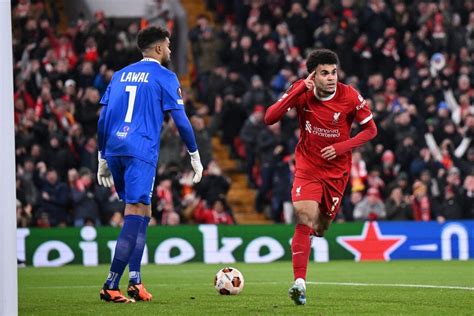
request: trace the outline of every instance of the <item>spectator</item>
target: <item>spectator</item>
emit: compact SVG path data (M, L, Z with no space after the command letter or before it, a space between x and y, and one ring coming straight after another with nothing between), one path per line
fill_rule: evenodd
M295 33L295 45L301 49L306 48L310 46L310 36L311 30L309 26L309 22L307 18L307 12L303 8L301 3L297 2L292 2L291 9L287 16L286 22L287 22L289 28L294 35Z
M267 196L272 188L273 177L273 173L277 164L282 161L283 158L287 153L286 143L284 142L284 138L281 132L281 124L278 122L262 130L259 134L257 140L257 146L259 153L260 170L261 184L258 190L255 203L257 212L263 212L264 206L268 200Z
M270 90L263 85L263 82L259 75L255 75L251 77L251 84L250 88L243 96L243 103L245 110L246 108L247 115L250 115L254 109L256 105L266 105L271 104L274 98Z
M462 208L464 212L463 217L467 219L473 219L474 217L474 175L468 175L464 181L462 193Z
M210 163L212 159L212 155L211 132L210 130L206 128L205 124L204 119L196 115L191 117L190 121L192 125L197 145L199 149L202 164L205 169L209 163Z
M24 206L23 206L21 202L17 199L16 202L17 226L18 227L28 227L31 225L32 219L32 208L31 204Z
M386 212L384 203L381 201L379 191L375 188L369 188L367 191L367 195L360 202L356 204L354 211L354 220L382 220L386 218Z
M251 188L257 188L256 181L254 177L254 168L256 160L257 150L257 138L260 131L264 128L263 119L265 108L261 105L256 105L253 110L253 113L248 117L243 126L240 132L240 138L244 146L245 150L246 171L247 175L248 186Z
M125 205L123 201L121 201L115 189L115 185L111 189L100 186L99 185L96 189L95 193L100 212L101 222L102 224L117 227L121 226L123 223L123 216Z
M252 38L248 35L244 34L241 38L238 45L235 49L231 50L230 65L233 68L238 69L239 74L242 75L243 79L248 82L254 72L259 71L260 66L259 57L260 53L258 48L253 42Z
M199 99L204 101L209 89L209 80L212 70L219 65L219 54L222 47L222 43L215 33L212 27L208 26L203 29L201 34L193 47L195 54L198 67L198 79L197 83L198 85Z
M36 215L37 219L42 227L66 226L68 221L68 210L69 190L67 186L59 180L58 173L55 169L51 169L46 172L46 176L42 179L42 183L40 189L40 194L39 209Z
M385 183L380 176L380 171L376 168L372 170L371 170L367 178L367 186L371 188L375 188L380 191L378 192L383 192L385 187ZM383 198L386 196L383 194L381 194L381 197Z
M363 197L364 197L363 193L364 192L351 190L349 195L346 193L343 203L342 207L342 211L338 214L339 216L338 221L353 221L354 219L354 211L356 206L362 201Z
M279 95L283 93L286 89L288 89L293 82L297 80L294 73L292 69L288 66L284 66L273 78L270 83L270 85L275 95Z
M240 99L248 89L248 83L245 78L241 75L239 71L237 70L238 68L236 66L229 69L228 76L225 82L226 90L225 92L224 90L224 95L233 95L240 103Z
M201 38L204 31L210 27L209 20L208 16L204 15L205 14L201 14L197 16L196 21L196 25L192 28L191 29L188 36L191 43L192 53L194 62L198 72L200 71L199 66L198 60L200 56L201 52L198 43Z
M278 48L275 40L270 38L264 43L263 47L264 51L263 53L266 57L262 62L262 74L263 78L266 82L270 81L272 77L276 75L282 67L284 63L284 57L282 53Z
M97 131L97 122L99 117L100 111L100 103L99 105L100 96L98 90L91 87L85 88L85 93L82 102L80 102L76 109L77 113L76 112L77 120L82 124L84 135L87 137L91 137L95 135Z
M130 63L130 60L128 55L126 51L126 47L123 41L119 39L115 42L113 49L112 49L109 53L106 60L107 67L115 71L119 70L126 66Z
M172 10L170 5L167 0L153 0L155 1L150 1L147 5L146 15L146 19L151 26L163 27L168 28L169 26L168 24L173 20L173 16L174 12Z
M360 151L354 151L352 158L351 175L350 179L351 183L351 187L356 191L364 191L366 187L366 180L368 175L365 161L362 158Z
M294 210L291 200L291 174L287 158L282 155L281 160L274 162L271 183L271 218L277 223L292 223Z
M202 208L198 209L194 216L197 223L210 224L234 224L232 217L226 212L225 207L225 201L220 199L216 199L211 205L211 207L206 209Z
M403 195L401 188L395 186L392 190L388 199L385 204L385 207L387 215L386 220L410 220L412 215L409 198Z
M219 124L218 125L222 131L222 142L229 146L231 157L238 157L234 145L235 138L239 133L245 121L246 117L246 113L240 101L235 94L231 92L232 88L227 87L224 92L224 96L223 100L219 101L220 105L216 104L216 113L218 117Z
M182 157L182 147L179 140L179 136L178 131L175 125L173 120L169 120L168 122L163 125L161 134L160 139L160 150L158 166L160 167L159 174L163 174L165 169L172 163L179 163L177 157Z
M440 203L441 195L440 186L438 181L436 178L432 177L430 170L423 170L421 173L420 177L420 181L426 186L428 194L432 203L434 209L437 210L440 208Z
M30 209L38 203L38 190L35 184L38 180L38 175L35 169L34 161L30 158L25 159L23 166L18 168L17 176L17 180L19 185L17 192L17 197L22 205L22 208L29 206Z
M156 189L156 193L158 200L156 211L155 215L159 224L164 225L178 225L181 221L180 216L177 212L175 208L174 197L174 191L172 185L173 184L171 175L166 175L161 177L159 184Z
M474 174L474 147L470 147L467 151L466 155L466 159L460 159L456 157L454 160L455 165L461 170L463 175L470 175Z
M391 182L387 187L387 192L391 192L393 188L397 187L401 188L404 195L411 193L411 188L409 184L408 174L404 172L401 172L394 181Z
M399 163L399 167L401 171L409 172L414 170L410 170L411 163L414 159L419 151L417 147L413 136L406 135L401 141L396 151L396 156Z
M446 220L458 220L463 218L463 212L462 208L463 206L463 202L459 192L455 192L451 187L446 187L445 189L443 203L442 202L441 212L438 219L442 222Z
M122 227L123 225L123 214L120 212L115 212L110 219L109 224L112 227ZM150 223L152 222L151 220Z
M79 227L83 227L87 221L92 222L94 226L100 226L99 206L95 198L95 191L91 171L87 168L84 167L79 170L79 178L75 181L74 185L71 189L71 194L74 212L74 226Z
M92 137L88 139L87 140L84 145L79 148L80 160L80 165L89 169L94 173L97 169L97 143L95 138L93 137Z
M214 112L217 112L216 107L216 100L222 101L222 94L227 86L226 83L226 79L228 75L226 67L220 66L212 70L209 78L208 97L204 100L208 103L208 107L210 114L214 114Z
M369 40L374 43L383 36L383 34L387 27L392 23L389 11L386 6L385 2L381 0L368 0L367 5L362 13L361 22L361 29L367 32L369 36Z
M59 134L52 134L49 140L49 146L46 150L45 155L45 159L50 165L54 167L57 172L60 179L65 179L67 172L70 168L75 167L74 158L70 151L65 147L63 137Z
M413 213L413 217L415 221L430 221L433 217L431 205L431 202L428 196L427 191L425 184L420 181L416 181L413 185L412 208Z
M230 209L226 200L226 196L230 188L231 183L230 179L222 175L222 172L219 166L215 161L211 161L207 167L207 171L204 176L201 182L197 187L197 192L200 197L210 205L216 200L221 199L226 209Z

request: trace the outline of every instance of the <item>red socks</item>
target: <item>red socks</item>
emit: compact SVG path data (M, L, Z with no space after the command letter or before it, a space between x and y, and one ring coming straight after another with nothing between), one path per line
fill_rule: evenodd
M294 276L295 280L299 278L306 280L306 273L309 257L311 250L310 236L313 230L313 229L305 225L301 224L297 224L295 228L295 232L293 237L291 246L292 252L292 259Z

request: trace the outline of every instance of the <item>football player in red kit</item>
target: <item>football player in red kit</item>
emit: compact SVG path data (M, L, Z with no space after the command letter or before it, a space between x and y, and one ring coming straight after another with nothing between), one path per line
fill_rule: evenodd
M309 75L306 79L296 81L284 95L268 109L265 115L265 124L271 125L283 118L286 112L295 107L301 132L295 152L295 176L292 189L292 199L297 221L291 247L295 282L289 291L289 296L297 305L306 304L306 288L305 283L307 266L310 253L311 235L322 237L337 213L348 180L351 163L351 150L373 139L378 132L371 112L364 98L352 87L338 82L337 70L339 62L336 53L326 49L316 49L308 56L306 64ZM350 139L350 128L355 119L363 129L354 137Z

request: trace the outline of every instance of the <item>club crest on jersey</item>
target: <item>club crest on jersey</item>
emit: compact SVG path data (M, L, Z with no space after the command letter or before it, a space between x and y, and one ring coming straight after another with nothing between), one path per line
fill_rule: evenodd
M296 196L300 196L301 194L301 186L300 186L296 188Z
M342 112L335 112L333 116L333 124L337 124L339 120L341 113Z

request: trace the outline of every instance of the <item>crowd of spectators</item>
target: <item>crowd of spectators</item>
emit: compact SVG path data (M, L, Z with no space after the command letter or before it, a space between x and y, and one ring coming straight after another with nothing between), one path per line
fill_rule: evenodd
M367 100L373 112L379 136L369 144L354 151L350 180L338 217L344 221L375 219L402 220L450 220L474 217L474 90L472 86L474 79L474 5L472 1L342 0L338 1L300 0L256 0L240 1L208 0L207 5L214 13L212 19L202 14L190 33L196 70L196 87L199 99L209 106L209 112L217 117L221 127L222 141L232 148L232 154L242 159L250 187L258 188L255 206L258 212L267 211L267 215L279 223L292 221L287 212L294 166L292 155L300 133L295 111L290 111L280 124L267 127L262 124L262 113L297 79L306 77L305 58L312 49L322 47L334 50L340 58L339 80L356 88Z
M290 111L280 124L267 127L262 122L264 112L296 79L306 76L304 60L311 48L326 47L338 53L341 63L339 79L359 90L371 107L380 133L375 140L354 152L350 182L340 210L340 220L388 219L393 220L447 220L474 217L474 116L473 101L474 17L472 1L317 1L252 0L248 1L207 0L207 5L213 16L200 15L189 32L194 68L192 72L193 90L183 90L186 109L194 129L206 173L201 184L193 187L186 153L172 120L166 119L162 131L159 167L153 195L153 224L173 225L181 223L236 223L225 195L232 184L213 159L211 139L217 133L233 157L242 160L242 171L247 173L249 187L258 189L255 210L266 214L276 222L292 222L290 191L294 167L292 156L300 133L295 111ZM17 0L12 4L15 95L14 100L15 118L18 225L43 227L73 225L122 225L123 204L114 191L97 185L95 174L97 169L96 126L100 108L99 100L115 71L142 58L134 43L140 24L137 20L122 28L100 11L90 20L82 18L70 22L67 29L60 31L54 1ZM168 1L162 0L155 3L162 6Z
M164 1L150 1L156 10L148 10L148 21L137 19L121 28L101 11L96 12L92 20L82 16L71 22L66 29L60 30L59 24L60 12L56 9L54 1L41 1L19 0L12 4L14 71L14 109L16 152L17 220L18 226L52 227L57 226L109 225L118 226L122 224L124 205L114 190L99 186L96 181L97 163L97 145L96 140L97 122L101 107L99 101L112 77L114 72L143 58L134 43L137 33L144 24L163 25L176 29L176 24L171 23L170 17L178 16L180 12L170 12L175 6L169 5ZM230 186L230 180L222 174L218 164L213 161L211 138L214 132L212 125L206 125L201 109L193 105L187 91L183 91L187 111L194 129L203 164L208 167L201 183L197 186L193 186L188 156L172 121L167 117L162 129L159 167L152 200L153 218L151 224L174 225L181 223L220 223L231 224L235 222L232 212L225 198Z

